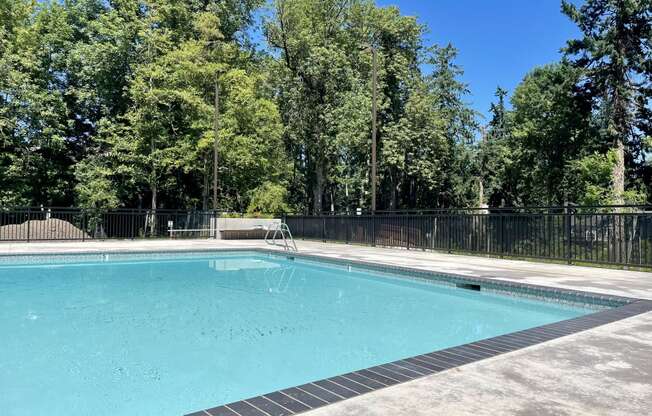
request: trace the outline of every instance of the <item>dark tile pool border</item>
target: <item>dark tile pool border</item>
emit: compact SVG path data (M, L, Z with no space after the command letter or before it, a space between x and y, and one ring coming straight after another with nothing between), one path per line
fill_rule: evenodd
M505 294L578 304L591 305L608 308L583 316L477 341L368 368L230 403L190 413L185 416L284 416L302 413L374 391L489 358L515 351L648 312L652 310L652 300L641 299L521 283L497 279L442 273L415 268L309 254L284 252L272 249L250 248L198 248L178 250L123 250L58 253L11 254L0 254L0 265L6 260L38 256L67 256L117 254L139 255L186 253L235 252L263 253L293 259L301 259L371 270L452 285L458 285Z
M374 391L482 360L522 349L644 313L652 311L652 301L638 300L616 308L602 311L580 317L541 326L424 354L325 379L192 413L185 416L280 416L298 414Z
M611 308L622 306L641 299L592 292L559 288L511 281L495 278L478 277L444 272L438 272L430 270L404 266L400 266L382 263L372 263L368 261L328 257L310 254L280 252L276 250L260 249L254 251L267 253L273 256L297 259L357 268L422 280L455 286L465 285L480 286L480 290L496 292L501 294L557 302L562 302L579 306L589 306Z
M294 259L304 259L421 278L457 285L479 285L480 290L487 289L501 293L563 301L580 304L590 304L608 308L587 315L473 342L395 361L243 400L191 413L185 416L284 416L302 413L378 390L475 362L532 346L652 311L652 300L648 300L514 282L490 278L475 277L435 272L407 267L299 253L287 253L266 249L244 250Z

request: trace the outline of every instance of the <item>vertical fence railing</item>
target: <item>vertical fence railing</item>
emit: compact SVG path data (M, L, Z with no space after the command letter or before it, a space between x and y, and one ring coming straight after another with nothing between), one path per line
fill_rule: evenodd
M345 215L287 216L286 220L296 238L311 239L359 244L482 254L509 257L549 259L571 263L596 263L643 267L652 267L652 207L643 206L611 207L573 207L534 209L468 210L440 210L430 213L384 213L373 215Z
M134 209L92 210L73 208L51 208L45 207L13 209L4 209L0 206L0 241L30 242L35 241L78 241L114 239L165 238L173 236L177 238L209 238L218 218L229 217L239 218L244 215L214 211L156 210ZM170 233L171 228L175 233Z
M357 215L284 216L295 237L299 238L360 244L483 254L500 256L551 259L573 263L577 262L598 263L645 267L652 267L652 206L605 207L575 207L531 208L484 210L438 210L430 212L381 213ZM160 238L170 237L169 229L174 229L176 238L210 238L209 230L224 213L205 211L123 209L101 211L72 208L44 208L4 209L0 208L0 241L31 241Z

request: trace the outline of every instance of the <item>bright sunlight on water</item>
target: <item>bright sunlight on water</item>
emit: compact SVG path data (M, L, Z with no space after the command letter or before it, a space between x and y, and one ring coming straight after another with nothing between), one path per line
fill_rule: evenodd
M74 263L20 264L0 266L0 407L4 416L57 416L178 415L382 363L585 314L586 310L555 304L460 289L378 274L254 253L197 253L123 257L101 262L80 256Z

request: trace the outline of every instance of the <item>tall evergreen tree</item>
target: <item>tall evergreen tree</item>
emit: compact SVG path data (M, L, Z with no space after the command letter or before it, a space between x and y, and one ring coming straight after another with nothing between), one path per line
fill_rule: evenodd
M432 201L431 205L440 206L466 206L475 203L474 190L476 180L472 174L472 157L470 145L474 140L479 126L476 119L476 113L465 100L469 93L468 85L461 81L463 69L454 61L459 51L449 44L443 47L433 47L426 62L433 67L432 73L426 77L430 90L434 97L435 108L442 120L445 138L448 144L448 151L443 161L441 169L445 172L443 184L436 200Z
M627 178L644 157L641 153L643 134L650 126L649 110L652 82L652 2L648 0L588 0L579 8L567 1L562 0L562 10L579 28L583 36L579 39L569 41L565 51L567 55L572 58L575 65L586 70L586 75L580 86L596 100L596 106L601 109L604 122L603 135L614 155L614 164L612 174L613 203L621 204L625 202L625 191L628 184L633 185Z
M495 93L495 97L497 98L497 102L490 105L490 112L492 116L488 126L488 138L495 140L502 140L506 139L508 135L507 116L507 111L505 103L508 91L498 86Z
M511 135L509 117L510 115L506 107L506 99L508 92L501 87L497 87L495 94L497 102L491 104L490 110L491 118L479 144L476 157L479 194L478 203L493 206L514 205L516 197L514 168L515 164L515 150L511 145Z

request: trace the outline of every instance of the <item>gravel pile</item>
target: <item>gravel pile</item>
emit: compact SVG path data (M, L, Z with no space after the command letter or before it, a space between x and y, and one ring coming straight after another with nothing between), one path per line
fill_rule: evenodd
M0 240L27 240L29 230L29 240L72 240L86 238L91 238L83 231L72 224L64 220L51 218L46 220L33 220L25 222L21 224L13 224L0 226Z

